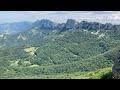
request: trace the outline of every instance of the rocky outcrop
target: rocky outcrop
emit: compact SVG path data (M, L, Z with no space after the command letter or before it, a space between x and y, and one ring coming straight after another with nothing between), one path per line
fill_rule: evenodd
M65 26L65 29L72 29L77 28L78 22L77 21L72 19L68 19Z
M104 29L107 30L108 29L109 30L114 26L110 23L106 23L104 26Z
M58 24L57 27L57 29L61 30L65 27L65 23L61 23L63 24Z
M46 19L42 19L41 21L37 20L34 24L33 26L35 27L39 27L41 29L55 29L57 27L57 23L51 21Z
M98 22L92 22L82 21L81 23L80 21L79 28L83 29L94 30L101 30L99 29L108 30L113 30L115 26L116 25L112 25L111 23L102 24Z
M120 80L120 51L119 49L117 56L117 58L114 62L114 64L112 68L112 72L115 78L119 78Z

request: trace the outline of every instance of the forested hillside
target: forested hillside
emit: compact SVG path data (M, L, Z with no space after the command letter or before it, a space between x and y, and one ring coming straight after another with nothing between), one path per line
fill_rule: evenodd
M5 35L0 38L0 78L74 78L94 78L102 78L102 74L110 73L111 71L110 66L111 68L115 59L116 61L116 54L117 52L120 48L120 32L119 25L105 24L96 23L88 22L83 22L79 23L71 19L66 22L66 24L57 24L51 21L47 20L36 21L31 29L12 35ZM77 27L80 25L82 27Z

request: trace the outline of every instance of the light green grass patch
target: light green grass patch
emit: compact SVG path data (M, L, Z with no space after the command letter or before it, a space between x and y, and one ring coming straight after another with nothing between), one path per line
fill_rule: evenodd
M31 55L34 55L34 52L39 48L33 47L29 47L31 48L26 48L23 50Z
M18 62L20 61L14 61L16 62L12 62L10 66L18 66Z
M110 68L106 68L98 70L94 72L91 72L85 73L81 75L75 76L74 75L70 78L75 79L101 79L103 75L105 75L110 72L112 72L111 66Z
M32 66L28 66L31 67L39 67L39 65L30 65Z

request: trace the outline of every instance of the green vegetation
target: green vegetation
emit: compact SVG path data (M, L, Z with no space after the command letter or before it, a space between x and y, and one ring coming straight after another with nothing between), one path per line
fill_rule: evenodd
M16 79L114 79L114 78L111 72L111 67L107 67L109 68L100 69L96 71L92 72L78 72L70 74L66 73L62 74L57 74L43 75L45 74L37 75L33 75L29 74L25 75L27 74L19 75L20 74L16 75L15 75L14 71L11 71L11 73L8 69L4 74L3 72L2 77L0 77L1 78Z
M94 72L84 73L81 75L76 75L75 77L75 75L70 78L75 79L114 79L114 76L113 78L111 67L110 68L106 68L95 71Z
M32 55L34 55L34 52L38 49L34 47L29 47L31 48L25 48L24 51L30 53Z
M19 35L17 35L6 37L9 38L5 40L5 45L1 48L0 49L0 78L31 78L29 79L36 78L42 78L40 79L47 78L52 78L57 79L55 78L66 79L113 79L111 71L112 63L113 65L114 60L116 60L116 53L120 48L120 40L116 38L115 34L111 34L111 32L110 31L106 32L106 36L102 37L98 37L100 36L96 34L91 34L91 32L77 29L73 29L60 33L57 30L53 31L46 31L37 29L34 29L20 33L20 36L26 38L26 40L21 39L23 38L18 38ZM100 34L105 33L101 29ZM118 36L119 38L119 34L117 34ZM18 39L13 39L16 38Z

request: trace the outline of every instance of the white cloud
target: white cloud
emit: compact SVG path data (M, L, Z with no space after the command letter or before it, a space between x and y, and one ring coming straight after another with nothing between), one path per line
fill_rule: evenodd
M78 21L86 20L91 21L96 21L104 23L108 22L113 23L120 23L120 12L118 11L0 11L0 23L9 22L27 21L33 21L33 22L37 20L46 19L48 19L56 22L63 23L61 22L66 22L67 19L74 19Z

